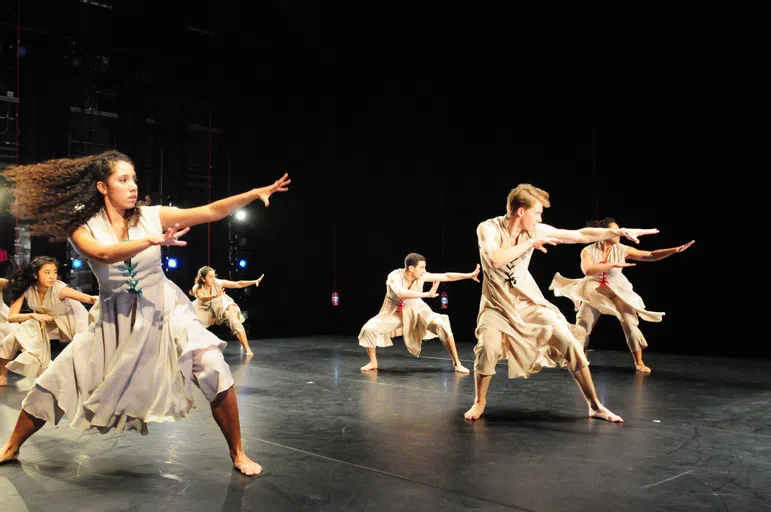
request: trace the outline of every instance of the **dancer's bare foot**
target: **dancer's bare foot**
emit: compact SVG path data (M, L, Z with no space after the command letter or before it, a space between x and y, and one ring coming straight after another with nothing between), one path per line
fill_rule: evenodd
M376 363L371 362L359 369L363 372L365 372L378 369L378 367L377 363Z
M243 452L233 457L233 461L234 467L242 473L247 476L257 476L261 474L263 470L262 466L248 458Z
M479 419L482 415L485 408L486 402L475 402L473 406L469 410L464 413L464 418L470 420L474 420Z
M2 386L6 386L8 382L8 380L7 375L0 375L0 387Z
M19 451L18 449L14 450L10 447L9 443L6 443L0 450L0 464L2 464L18 460Z
M249 357L253 356L254 355L252 351L251 350L247 350L246 352L246 356Z
M643 363L638 363L640 364L635 364L636 371L643 374L650 374L652 370Z
M607 421L616 423L620 423L624 421L621 417L613 413L600 404L598 408L589 408L589 416L593 418L602 419Z
M470 370L465 367L461 364L460 363L456 365L454 365L454 371L463 374L469 374Z

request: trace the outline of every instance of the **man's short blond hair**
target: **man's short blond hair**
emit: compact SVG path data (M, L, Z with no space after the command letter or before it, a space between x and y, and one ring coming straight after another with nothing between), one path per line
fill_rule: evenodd
M530 184L523 183L511 190L507 198L507 214L513 214L520 207L527 209L533 207L536 202L541 202L544 208L550 207L549 197L549 193Z

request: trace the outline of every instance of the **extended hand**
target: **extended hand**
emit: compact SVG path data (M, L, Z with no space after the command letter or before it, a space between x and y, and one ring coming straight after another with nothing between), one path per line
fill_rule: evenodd
M480 266L481 265L477 264L475 269L473 272L469 274L469 278L477 282L479 282L478 276L480 272Z
M676 253L679 253L684 251L690 247L691 245L695 243L695 240L693 240L685 244L680 246L676 248Z
M439 281L435 281L427 294L427 298L434 298L438 296L437 290L439 286L440 282Z
M659 230L654 228L650 229L633 229L621 228L621 236L625 236L624 237L639 244L639 240L638 237L645 235L659 233Z
M258 198L262 200L265 206L269 206L269 197L275 192L284 192L288 191L288 185L292 182L288 177L288 173L285 173L279 180L275 181L272 185L259 189Z
M254 284L256 287L259 286L260 283L264 277L264 274L263 274L256 280L255 280Z
M167 229L165 233L161 235L153 236L149 237L149 240L152 245L173 246L186 246L188 242L177 240L186 234L190 230L189 226L179 231L179 224L174 224L174 226Z
M537 238L533 238L531 243L534 248L539 250L544 253L548 253L544 245L557 245L561 243L561 241L559 238L551 237L541 237Z

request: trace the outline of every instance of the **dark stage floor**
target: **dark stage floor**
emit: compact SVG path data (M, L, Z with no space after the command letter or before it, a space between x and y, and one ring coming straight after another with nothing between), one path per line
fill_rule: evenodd
M358 369L368 360L354 337L257 340L251 343L256 356L246 365L234 340L226 352L238 385L243 435L249 454L266 469L264 476L252 480L232 471L226 445L205 403L186 420L173 424L151 425L148 437L132 433L106 435L47 426L24 445L20 464L0 466L0 511L236 510L553 510L770 510L771 501L771 361L647 354L645 360L653 370L652 376L636 375L628 352L590 352L592 371L602 401L627 421L619 426L588 418L578 389L566 370L547 369L527 380L507 380L503 362L492 384L485 418L472 423L461 416L474 400L474 378L453 373L449 360L438 341L427 341L422 359L412 358L398 339L393 348L380 350L378 374L361 374ZM4 441L14 424L27 383L13 378L9 387L0 390L0 436ZM472 364L472 343L459 346L462 359Z

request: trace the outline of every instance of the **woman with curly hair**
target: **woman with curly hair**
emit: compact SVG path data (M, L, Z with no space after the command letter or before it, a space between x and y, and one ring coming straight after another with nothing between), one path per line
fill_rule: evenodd
M179 240L192 226L220 220L246 204L259 199L268 207L271 194L288 190L289 179L286 174L272 184L191 209L139 205L136 174L131 159L118 151L111 151L77 159L59 159L33 165L12 168L4 174L16 183L14 212L19 218L32 220L31 231L57 240L66 238L91 267L99 282L101 314L87 332L77 335L39 378L23 402L18 421L7 443L0 450L0 462L17 459L21 445L47 422L57 423L66 415L72 428L94 428L101 432L131 430L147 435L149 422L172 422L186 417L193 407L192 384L196 384L211 403L212 414L227 441L234 467L248 476L260 475L262 467L248 458L242 447L237 400L232 376L221 351L226 344L203 327L185 293L165 276L161 264L160 246L185 246L186 242Z
M18 328L0 340L0 386L7 386L7 371L11 370L27 377L37 377L47 368L51 361L50 339L57 339L63 342L70 342L75 335L86 330L89 322L89 311L80 303L95 304L99 298L72 289L58 279L58 261L50 256L40 256L35 258L28 265L18 269L10 282L12 301L8 315L8 322L20 324ZM32 313L21 313L21 307L25 300ZM19 352L19 356L12 360Z
M234 281L218 279L215 270L209 266L204 266L198 270L194 285L189 293L196 298L193 302L198 318L207 328L214 324L219 325L226 323L242 345L247 356L253 356L243 325L245 319L239 307L232 298L225 293L225 288L236 289L253 285L258 287L265 274L254 280L246 280Z
M643 362L642 351L649 345L638 326L640 319L650 322L661 322L665 313L648 311L643 300L633 289L632 285L622 272L624 268L636 265L625 260L631 260L647 262L657 261L687 250L695 241L673 248L645 251L622 244L618 236L588 245L581 252L581 269L586 277L579 279L568 279L556 272L550 287L556 296L562 296L572 299L577 312L576 324L587 331L583 350L588 351L589 336L601 315L612 315L618 319L624 332L627 344L632 354L637 372L648 375L652 370ZM589 227L619 229L615 219L609 217L601 220L589 222Z

